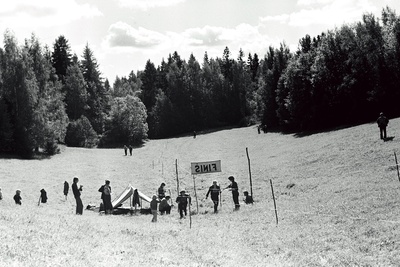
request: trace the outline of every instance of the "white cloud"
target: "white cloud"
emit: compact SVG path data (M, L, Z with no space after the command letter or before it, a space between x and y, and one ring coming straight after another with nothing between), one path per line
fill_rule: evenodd
M136 29L127 24L123 22L117 22L109 27L108 35L106 38L106 42L109 47L122 47L141 48L152 47L161 44L165 40L166 36L157 32L153 31L140 27Z
M187 0L119 0L119 3L122 7L126 7L136 9L146 10L151 8L162 7L172 6L181 3L185 2Z
M361 20L362 14L369 12L376 13L377 11L376 7L367 0L299 0L297 4L306 5L309 7L290 14L283 14L275 16L268 16L260 19L261 23L270 22L277 22L285 24L295 27L304 27L312 25L321 25L338 26L344 23L350 23Z
M20 0L15 0L11 1L6 1L2 4L0 14L0 26L6 28L26 28L33 29L37 27L51 27L59 25L65 25L73 21L83 18L91 18L97 16L101 16L102 14L98 9L88 4L79 4L74 0L64 0L61 5L60 2L51 0L32 1Z

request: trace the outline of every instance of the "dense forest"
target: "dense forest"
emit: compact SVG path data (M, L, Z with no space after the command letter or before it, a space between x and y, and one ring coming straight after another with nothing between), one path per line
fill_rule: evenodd
M284 42L278 48L266 47L266 53L262 58L257 53L245 55L241 49L234 57L227 46L220 57L211 58L205 53L200 62L192 54L186 61L175 51L157 66L149 60L141 71L132 72L126 77L116 77L112 86L103 78L93 52L87 44L80 57L73 53L65 36L58 36L51 48L42 45L34 35L21 46L10 31L4 33L4 47L0 49L0 152L30 157L38 150L51 155L58 152L58 144L63 143L69 146L90 147L109 147L124 144L138 145L148 138L164 138L190 132L226 126L245 126L259 123L267 125L267 129L282 131L318 131L344 125L351 125L371 121L382 111L390 117L400 116L397 102L400 95L400 18L391 8L385 7L380 19L371 14L364 14L360 22L330 30L314 37L307 35L299 40L297 51L291 52Z

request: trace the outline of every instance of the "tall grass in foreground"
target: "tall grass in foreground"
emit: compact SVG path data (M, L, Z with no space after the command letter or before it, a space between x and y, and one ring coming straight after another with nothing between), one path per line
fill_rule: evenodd
M137 149L132 157L124 157L121 150L90 150L65 148L64 152L51 159L38 161L0 160L0 175L4 198L0 203L0 266L235 266L399 266L400 187L393 158L393 151L399 149L399 138L387 143L379 140L376 125L367 124L338 131L316 134L300 138L272 133L257 135L255 127L235 129L199 136L195 139L187 137L150 141L143 148ZM150 196L162 181L166 182L175 200L175 158L179 161L181 186L190 191L193 181L188 169L190 162L221 159L224 172L196 177L200 213L192 216L193 224L189 228L189 217L180 221L175 205L171 215L159 216L158 223L151 223L151 215L137 215L104 216L86 209L81 217L74 215L75 205L72 195L65 202L62 192L64 179L70 181L77 174L84 187L82 198L85 206L90 203L98 204L100 195L97 190L106 178L110 178L115 197L129 182ZM212 202L204 199L207 188L215 178L224 187L228 184L227 177L232 174L236 177L241 193L248 188L248 169L245 150L248 146L252 165L255 205L241 205L240 211L234 212L230 193L224 190L222 207L219 214L212 214ZM280 225L275 225L275 218L268 180L273 178ZM36 205L41 187L47 188L49 204ZM11 199L16 187L22 190L23 206L16 206ZM391 121L389 130L400 129L400 119ZM196 212L196 204L193 200L192 210Z

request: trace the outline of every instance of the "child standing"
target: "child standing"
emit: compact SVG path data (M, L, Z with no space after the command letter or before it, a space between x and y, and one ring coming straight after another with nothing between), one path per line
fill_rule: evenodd
M158 203L160 202L157 198L157 196L155 195L153 195L152 200L150 203L150 206L153 217L151 222L157 222Z

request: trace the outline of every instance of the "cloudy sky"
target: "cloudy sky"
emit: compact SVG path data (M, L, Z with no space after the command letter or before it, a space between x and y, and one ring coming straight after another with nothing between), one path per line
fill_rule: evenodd
M239 49L242 48L247 58L248 53L257 53L260 58L264 56L269 46L278 47L283 40L294 52L300 38L308 34L313 37L328 29L332 29L345 23L360 21L363 13L375 13L379 18L383 7L388 6L400 13L400 1L396 0L61 0L13 0L3 2L0 11L0 30L2 35L7 28L14 33L20 44L33 33L37 36L42 44L52 47L57 37L63 34L68 40L73 52L81 57L84 46L88 43L98 61L103 76L113 82L116 76L128 76L130 71L143 70L146 62L149 58L157 67L161 60L176 51L186 60L192 52L201 63L205 52L211 57L221 57L225 46L229 47L233 58L237 58Z

